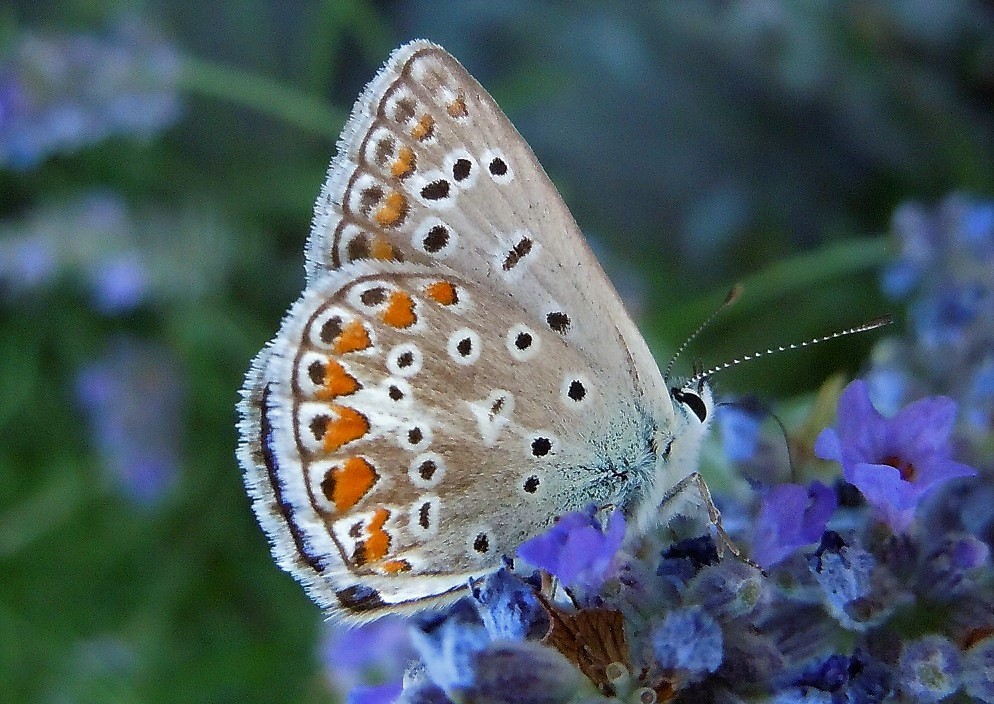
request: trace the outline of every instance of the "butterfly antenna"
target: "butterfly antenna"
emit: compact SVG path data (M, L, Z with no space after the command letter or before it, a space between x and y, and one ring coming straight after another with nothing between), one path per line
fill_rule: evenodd
M717 315L737 300L744 290L742 284L736 283L728 293L723 301L705 320L698 328L691 333L679 347L671 358L662 377L667 380L671 371L675 363L685 349L702 331L706 329Z
M810 339L806 341L760 350L750 354L728 361L696 374L687 382L687 386L691 386L719 372L747 361L751 361L760 357L776 353L808 347L813 345L858 333L862 333L883 327L892 323L893 319L889 316L884 316L844 330L837 331L830 334Z

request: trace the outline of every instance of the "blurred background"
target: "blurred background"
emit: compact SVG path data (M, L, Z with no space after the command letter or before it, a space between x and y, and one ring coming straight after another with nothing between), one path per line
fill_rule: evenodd
M276 568L250 511L234 456L237 393L249 361L270 336L303 283L303 249L313 204L351 103L395 46L418 36L442 43L494 95L546 167L662 360L705 318L735 281L747 284L743 298L691 346L677 370L848 326L893 310L880 291L879 268L892 256L888 233L894 208L908 200L931 203L954 191L994 196L994 4L988 0L690 0L645 3L219 0L212 2L33 0L6 2L0 12L0 700L19 702L335 702L350 685L393 676L404 660L348 658L362 650L400 654L395 630L365 636L360 646L326 625L295 582ZM746 365L719 376L719 393L757 395L772 404L811 393L832 373L856 374L873 340L872 334Z

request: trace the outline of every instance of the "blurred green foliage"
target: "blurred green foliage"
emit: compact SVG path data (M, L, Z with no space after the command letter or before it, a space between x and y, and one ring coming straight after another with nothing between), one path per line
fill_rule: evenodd
M44 1L9 3L0 13L0 139L19 146L0 170L0 700L54 702L335 701L333 678L319 662L320 615L290 578L276 569L250 511L234 458L236 396L245 369L299 291L310 210L349 106L393 46L420 35L442 43L491 90L547 167L661 356L670 353L740 279L749 284L743 298L693 345L678 369L699 358L707 364L843 327L886 312L874 271L888 256L885 232L893 208L904 199L934 199L955 188L993 194L994 7L981 0L890 2L687 1L678 3L294 2L227 0L211 3ZM719 377L719 390L784 398L810 390L836 371L855 373L872 339L852 339L742 367ZM18 142L19 91L53 87L27 121L33 142ZM78 52L79 73L53 79L67 57L66 37L90 37ZM100 89L121 72L138 87L124 104Z

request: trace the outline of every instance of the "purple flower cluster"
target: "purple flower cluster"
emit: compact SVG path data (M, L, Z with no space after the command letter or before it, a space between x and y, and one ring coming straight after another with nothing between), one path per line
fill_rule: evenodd
M992 296L994 229L991 206L954 197L940 207L941 217L903 208L896 221L906 244L904 257L888 280L904 294L922 291L910 304L912 328L907 338L882 341L868 377L824 396L838 397L835 422L789 438L795 460L763 434L763 412L757 407L724 407L719 419L730 467L749 473L748 489L717 496L734 542L758 566L718 549L713 528L702 523L701 535L672 542L672 535L692 535L688 517L645 535L626 534L623 516L590 511L564 515L548 532L524 543L510 567L490 576L449 611L420 618L410 630L418 660L408 668L399 702L649 702L745 701L851 703L970 701L994 703L994 578L990 549L994 541L994 426L983 412L994 390L992 318L977 317ZM965 375L928 362L935 349L947 350ZM908 225L909 212L930 225L926 232ZM947 315L933 315L951 300ZM543 580L535 567L556 578Z
M77 397L87 417L95 446L111 479L125 495L140 504L151 505L161 501L178 479L182 441L182 383L176 362L162 349L127 339L121 339L100 359L82 368L77 379Z
M0 168L29 169L56 153L71 153L114 135L148 137L173 124L180 115L180 102L175 86L180 64L177 51L147 27L136 21L126 21L115 26L103 36L85 34L63 35L23 34L0 62Z
M377 702L393 702L400 693L402 676L407 663L414 655L409 642L407 624L400 618L386 618L354 629L331 625L327 625L321 648L321 659L326 667L331 686L337 692L348 695L350 704L373 704Z
M611 570L613 558L621 546L625 536L626 524L623 516L619 513L611 513L606 526L602 527L597 521L594 510L584 513L572 513L564 516L547 532L523 543L518 550L518 556L533 566L543 569L568 584L579 584L591 589L596 589L602 584Z
M215 292L230 270L236 243L231 232L217 222L215 215L188 208L164 214L153 212L133 212L118 194L106 191L95 191L65 202L46 205L16 220L0 222L0 298L15 300L43 292L63 282L81 287L93 310L104 316L125 316L151 303L178 299L197 300Z
M942 394L958 401L966 421L955 429L968 449L982 447L994 424L994 201L983 201L955 193L933 208L914 203L901 206L894 215L893 228L902 254L884 275L884 291L907 304L909 334L878 351L866 376L874 401L890 400L885 410L924 396ZM965 456L971 463L982 461L969 454Z
M3 238L0 242L0 288L9 298L16 298L47 287L67 273L83 279L94 308L100 313L112 315L130 312L143 303L148 295L150 273L138 248L134 222L124 202L116 195L106 192L94 192L84 197L59 205L48 206L29 215L20 221L0 225Z
M818 436L814 448L819 457L841 463L845 480L854 485L895 531L906 531L910 526L919 503L947 480L975 475L977 470L952 460L950 439L956 412L956 403L947 397L934 397L922 399L908 406L892 419L885 418L872 406L865 382L855 381L847 387L840 398L838 428L828 428Z

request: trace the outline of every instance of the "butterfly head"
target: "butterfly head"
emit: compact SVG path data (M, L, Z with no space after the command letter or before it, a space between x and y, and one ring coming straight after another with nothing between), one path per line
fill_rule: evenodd
M697 379L690 382L672 386L668 390L669 399L654 419L650 444L652 452L653 471L643 494L637 502L634 513L637 530L642 533L660 522L660 507L664 505L671 490L687 477L697 470L698 459L701 443L714 414L715 404L711 387L706 379Z

